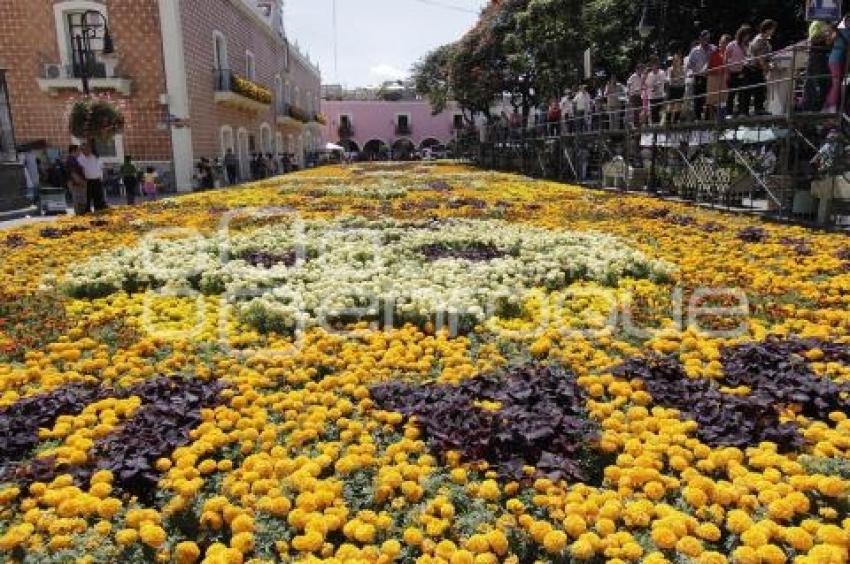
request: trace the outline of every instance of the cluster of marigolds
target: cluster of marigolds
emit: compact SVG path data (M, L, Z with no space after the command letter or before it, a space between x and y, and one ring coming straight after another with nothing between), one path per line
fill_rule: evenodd
M850 347L850 237L784 226L756 226L756 221L636 196L614 195L448 165L410 165L378 168L321 168L296 177L303 190L281 190L287 179L177 198L102 215L107 227L68 217L57 223L87 227L46 236L37 225L0 234L0 462L0 560L11 562L378 562L465 563L532 562L838 564L850 561L850 366L834 354L814 349L788 360L811 367L815 386L822 379L837 384L836 409L823 418L810 417L793 402L759 408L778 410L781 423L797 426L803 446L789 451L783 444L716 437L704 443L697 423L649 393L643 379L618 376L616 368L628 359L673 356L689 379L710 379L724 395L747 399L752 389L724 382L723 350L742 343L793 337ZM490 319L459 335L435 321L390 328L367 320L286 335L268 333L243 321L221 296L131 288L99 299L74 299L61 292L68 267L138 241L156 228L183 228L175 237L217 232L226 217L231 229L243 233L275 223L275 216L228 212L272 205L296 210L306 218L330 219L345 215L406 220L455 217L504 220L555 230L603 232L675 269L670 280L626 278L608 286L586 280L552 291L542 288L511 316ZM598 429L586 452L599 471L584 482L570 482L527 464L514 476L461 448L438 452L414 418L382 409L369 393L374 386L396 379L417 384L456 384L482 374L503 373L529 361L561 365L583 392L587 419ZM741 288L750 309L741 334L718 337L708 330L729 322L715 315L680 325L675 317L677 288L687 303L696 288ZM180 414L131 393L138 385L161 376L221 384L218 400ZM177 449L157 453L149 442L116 473L104 457L104 443L148 409L159 414L150 433L176 436ZM64 316L6 317L4 306L30 295L50 299ZM34 430L13 418L16 403L50 393L46 425ZM100 390L95 400L80 406L56 393L81 382ZM637 337L610 323L612 303L648 331ZM365 197L308 194L310 187L363 186ZM23 331L43 340L22 354L4 354ZM382 199L369 185L411 185L403 198ZM499 402L477 402L468 409L478 417L499 417ZM739 236L745 228L762 230L757 242Z

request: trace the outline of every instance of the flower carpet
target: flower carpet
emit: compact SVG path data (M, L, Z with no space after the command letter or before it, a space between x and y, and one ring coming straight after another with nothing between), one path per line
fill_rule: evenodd
M850 562L850 238L632 195L606 193L454 165L409 163L322 168L230 189L194 194L0 233L0 562L436 562L463 563L590 562L824 564Z

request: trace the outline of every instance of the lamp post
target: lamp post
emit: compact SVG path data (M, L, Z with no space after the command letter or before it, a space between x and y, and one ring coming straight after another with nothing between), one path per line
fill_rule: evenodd
M656 28L656 24L657 8L654 0L644 0L641 19L638 25L638 32L643 40L647 41ZM647 193L656 194L658 190L657 167L657 154L658 150L657 143L658 139L656 126L653 123L652 147L650 172L647 189ZM660 48L660 38L656 38L658 39ZM637 147L640 148L640 141Z
M94 55L91 42L99 37L100 30L103 30L103 45L101 53L105 55L110 55L114 53L114 45L106 18L101 12L94 10L87 10L81 16L81 22L80 31L73 37L74 59L78 62L83 91L86 96L90 96L90 85L89 80L93 71ZM94 19L94 23L89 22Z

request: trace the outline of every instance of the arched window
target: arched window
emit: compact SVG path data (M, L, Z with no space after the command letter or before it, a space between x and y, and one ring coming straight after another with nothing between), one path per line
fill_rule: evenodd
M102 25L104 21L108 21L108 12L105 4L88 0L67 0L53 5L57 40L59 49L60 61L67 68L75 64L75 59L73 43L75 36L79 35L88 26L95 26ZM101 29L96 38L91 41L90 46L97 62L100 53L103 49L103 43L104 35ZM87 17L83 14L94 11L99 13L102 17L92 14Z
M220 31L213 31L214 67L215 70L229 70L230 68L228 56L227 39Z
M284 151L283 142L283 137L282 133L278 132L275 135L275 144L274 151L275 155L276 155Z
M231 126L227 125L221 127L220 132L220 144L221 156L224 157L229 149L235 152L236 149L233 130Z
M272 137L270 125L264 122L260 127L260 151L264 153L268 153L272 152Z
M246 50L245 55L245 77L252 81L256 80L256 66L255 57L254 53L249 50Z

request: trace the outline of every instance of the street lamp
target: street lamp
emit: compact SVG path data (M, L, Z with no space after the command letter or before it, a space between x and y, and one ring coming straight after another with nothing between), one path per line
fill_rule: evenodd
M73 37L74 43L75 58L78 62L84 95L90 95L89 79L93 71L94 55L92 48L92 41L98 38L100 30L103 30L103 45L101 53L108 56L115 52L114 45L106 18L101 12L94 10L87 10L81 14L81 22L80 31Z
M651 5L651 0L644 0L641 20L638 26L638 31L641 37L645 40L651 35L655 28L655 16L653 8Z

